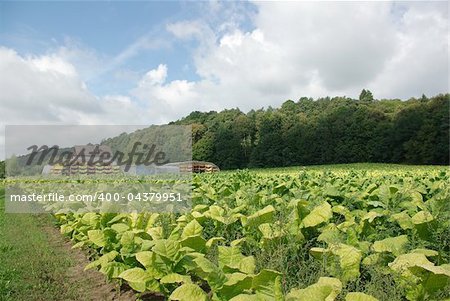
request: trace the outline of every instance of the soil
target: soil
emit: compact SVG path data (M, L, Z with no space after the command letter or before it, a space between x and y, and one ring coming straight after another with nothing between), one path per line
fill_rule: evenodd
M68 284L76 284L81 282L83 290L80 294L81 300L110 301L136 301L136 294L130 289L121 287L116 283L108 283L104 275L93 269L84 271L84 267L89 264L88 255L79 249L72 249L72 243L61 235L56 227L48 225L43 230L48 234L49 242L55 250L64 250L71 255L71 259L73 260L73 266L67 270L67 278Z

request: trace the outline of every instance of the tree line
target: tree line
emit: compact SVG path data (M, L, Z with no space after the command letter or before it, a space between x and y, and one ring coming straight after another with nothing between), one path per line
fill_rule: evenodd
M428 99L424 94L420 99L412 98L406 101L395 99L375 100L370 90L363 90L358 100L345 97L328 97L316 99L302 97L297 101L287 100L280 107L255 110L245 113L238 109L231 109L218 112L193 112L186 117L170 124L192 125L193 139L193 159L215 162L221 169L231 169L253 167L274 167L319 164L371 162L419 164L449 164L449 94L441 94Z
M261 167L275 167L322 164L366 162L449 165L449 144L450 94L440 94L431 98L424 96L403 101L399 99L387 99L375 100L370 90L363 90L358 99L343 97L326 97L317 99L302 97L297 101L287 100L278 108L263 108L245 113L238 109L204 112L196 111L181 119L168 124L192 125L192 159L213 162L223 169L231 169ZM152 127L129 134L125 133L103 141L114 149L126 149L130 141L152 139L153 135ZM4 177L4 161L0 166L0 177Z

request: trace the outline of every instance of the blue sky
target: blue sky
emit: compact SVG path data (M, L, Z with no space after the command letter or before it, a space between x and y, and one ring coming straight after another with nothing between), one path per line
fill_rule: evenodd
M270 106L278 107L287 99L297 100L301 97L347 96L356 98L362 89L370 89L376 98L398 98L405 99L448 92L448 1L403 2L296 2L266 1L262 2L216 1L204 2L182 1L155 2L151 1L122 2L58 1L0 2L0 118L2 125L11 124L128 124L132 125L161 124L178 119L195 110L206 111L238 107L244 111ZM0 154L4 148L0 138Z
M104 56L114 58L144 35L155 41L161 39L165 24L178 16L185 16L193 13L180 2L169 2L165 3L155 2L146 3L138 2L123 3L117 2L95 2L87 4L83 2L33 2L8 2L0 4L2 13L0 31L0 40L3 45L13 48L23 55L32 54L45 54L51 49L56 48L63 44L70 43L90 48ZM119 67L127 70L141 73L163 61L170 61L172 69L171 77L183 76L191 79L195 77L195 73L183 67L192 63L186 49L170 47L168 43L155 48L141 50L139 54L130 58ZM101 94L114 92L119 93L129 87L126 82L119 86L111 85L112 78L108 74L95 78L88 78L87 83L94 92Z
M97 2L86 2L82 1L72 2L37 2L0 2L0 44L14 49L22 55L45 55L50 51L66 44L91 50L108 59L113 59L125 52L142 38L147 39L150 45L144 46L114 68L125 75L118 80L112 76L111 70L86 79L86 83L92 91L98 94L125 93L134 84L123 79L127 75L140 75L164 62L170 70L167 81L178 79L197 80L198 77L193 66L192 51L196 48L198 41L178 41L166 31L166 25L182 20L189 20L204 19L206 1L201 3L172 1L128 2L105 1ZM251 24L245 15L238 25L245 30L251 30ZM246 8L250 14L255 8L252 4L242 2L238 4ZM219 17L214 20L207 20L212 27L224 21Z

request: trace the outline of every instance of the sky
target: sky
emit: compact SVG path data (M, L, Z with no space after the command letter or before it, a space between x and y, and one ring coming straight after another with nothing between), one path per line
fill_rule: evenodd
M205 111L238 108L245 112L263 107L278 107L287 99L297 100L301 97L347 96L357 98L362 89L370 89L376 98L398 98L405 99L448 92L448 40L448 2L404 2L293 2L240 2L146 1L127 2L109 1L37 2L0 2L0 158L4 157L5 125L102 124L140 125L161 124L178 119L196 110Z

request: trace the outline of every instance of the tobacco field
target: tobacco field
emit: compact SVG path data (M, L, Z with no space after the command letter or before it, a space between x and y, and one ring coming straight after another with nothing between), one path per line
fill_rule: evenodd
M97 269L109 279L130 286L143 299L153 296L173 300L199 301L206 300L309 300L346 300L350 301L395 300L445 300L450 298L450 170L446 167L421 167L405 166L376 167L372 165L367 168L324 168L225 172L195 175L193 179L193 207L187 214L165 213L135 213L130 214L81 212L55 215L62 234L70 238L76 248L83 248L93 259L86 269Z

